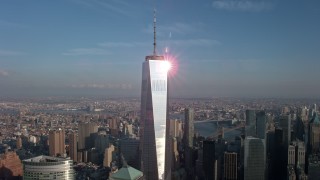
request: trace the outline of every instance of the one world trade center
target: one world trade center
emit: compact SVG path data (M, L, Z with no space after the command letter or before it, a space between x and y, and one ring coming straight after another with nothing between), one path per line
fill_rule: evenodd
M168 86L167 75L170 68L170 63L162 56L156 54L156 40L155 25L156 21L154 16L154 50L153 55L146 57L143 63L142 76L141 99L141 114L140 125L141 145L140 143L141 168L144 174L145 179L152 180L164 179L165 159L166 128L168 95Z

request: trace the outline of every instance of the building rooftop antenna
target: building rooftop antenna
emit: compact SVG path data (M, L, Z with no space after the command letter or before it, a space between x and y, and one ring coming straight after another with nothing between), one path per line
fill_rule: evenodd
M154 41L153 46L154 44L153 56L156 56L156 10L154 7L154 19L153 23L154 27L153 26L154 32Z

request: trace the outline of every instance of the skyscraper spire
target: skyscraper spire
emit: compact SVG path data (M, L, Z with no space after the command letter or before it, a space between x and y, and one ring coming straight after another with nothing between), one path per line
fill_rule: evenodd
M153 23L154 27L153 26L154 29L154 41L153 46L154 44L153 56L156 56L156 10L154 7L154 23L153 21L154 25Z

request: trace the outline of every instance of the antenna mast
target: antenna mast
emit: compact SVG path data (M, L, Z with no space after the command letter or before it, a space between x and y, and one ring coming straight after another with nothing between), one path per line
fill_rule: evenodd
M153 21L154 25L153 23L154 27L153 26L154 29L154 41L153 45L154 45L153 55L156 56L156 10L154 7L154 23Z

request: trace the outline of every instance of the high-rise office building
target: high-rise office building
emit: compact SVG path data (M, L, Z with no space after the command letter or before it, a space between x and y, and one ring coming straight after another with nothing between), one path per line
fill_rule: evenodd
M182 139L183 135L182 125L182 121L180 120L172 120L168 121L170 122L170 136L175 137L180 140Z
M292 169L296 170L295 171L295 173L291 173L296 175L296 179L299 180L304 180L308 179L306 174L305 173L305 147L304 142L300 141L294 141L289 145L288 152L288 179L290 179L290 172L292 172Z
M63 156L65 153L65 131L60 129L58 130L53 130L49 131L49 155L52 156Z
M128 165L129 165L137 169L140 169L140 162L139 162L137 157L139 157L139 147L140 141L137 139L133 139L130 138L126 139L121 139L119 142L120 151L123 156L125 159Z
M308 119L308 111L307 106L306 108L305 106L301 108L300 111L300 115L303 122L306 122Z
M288 150L288 166L293 165L291 166L295 166L296 161L296 157L295 150L296 149L294 145L289 145Z
M58 179L71 180L75 179L75 176L73 167L73 161L69 159L59 158L55 157L45 156L40 156L29 159L23 160L23 171L24 169L23 176L23 180L42 179Z
M233 152L225 152L224 155L224 179L227 180L237 180L237 153Z
M296 160L295 164L296 162L296 167L300 167L304 170L305 170L305 166L306 162L305 160L306 154L305 145L303 141L296 141L298 142L294 142L294 144L296 148Z
M282 128L283 132L283 142L287 148L291 141L291 119L289 115L284 115L280 117L280 127Z
M317 113L315 113L312 118L310 122L309 121L308 142L308 152L311 153L315 153L319 151L320 149L320 121Z
M275 179L276 174L274 173L275 171L275 161L276 153L275 138L275 131L268 131L267 133L266 140L266 144L267 164L267 173L268 179Z
M262 139L266 139L266 115L264 111L261 111L256 114L256 137Z
M295 133L295 135L298 140L303 141L305 140L305 126L301 117L302 116L298 116L296 120Z
M118 124L119 124L117 119L116 118L112 118L110 119L109 120L109 128L115 130L119 130L118 127L119 129Z
M205 179L210 180L215 180L216 178L216 174L214 170L216 168L215 165L215 145L215 141L210 141L206 140L204 141L203 142L203 168L205 176Z
M172 151L171 162L171 169L174 170L178 169L179 166L180 168L180 164L179 153L178 148L177 139L173 137L172 139L171 137L171 141L170 139L171 143L170 150Z
M82 150L91 148L95 145L94 144L93 134L98 132L98 126L94 123L80 123L78 127L78 150Z
M284 139L284 133L283 129L279 128L277 128L276 130L275 128L274 141L274 148L272 152L275 152L272 154L272 160L273 172L272 176L273 176L278 179L284 179L287 177L287 173L288 151L288 145L285 144Z
M246 110L246 118L245 135L247 136L251 136L255 137L256 135L256 114L254 110Z
M77 134L75 132L71 132L69 135L69 155L71 159L75 162L77 162L78 155L77 154Z
M193 120L194 116L194 112L192 108L186 108L185 111L185 117L184 128L185 126L184 133L184 140L185 166L187 170L189 177L193 178L193 146L194 128L194 124Z
M115 150L115 148L112 144L107 148L105 150L103 164L104 167L111 167L111 163L113 159L113 153Z
M265 179L266 161L266 154L265 141L266 140L253 137L246 137L244 143L244 179L247 180L263 180Z
M193 144L194 130L194 110L191 108L186 108L185 111L185 123L184 128L185 126L184 139L186 147L188 147L193 148Z
M98 134L94 140L94 147L98 150L99 154L103 154L106 148L109 147L110 142L109 137L110 136L105 134L99 133L101 134Z
M145 178L155 180L164 178L165 153L166 135L166 130L169 134L169 128L165 125L169 124L167 121L167 97L168 93L167 88L167 74L170 66L169 62L165 60L164 56L160 56L156 54L156 43L154 40L154 53L150 56L146 56L145 60L143 63L141 96L141 117L140 121L141 127L141 167Z

